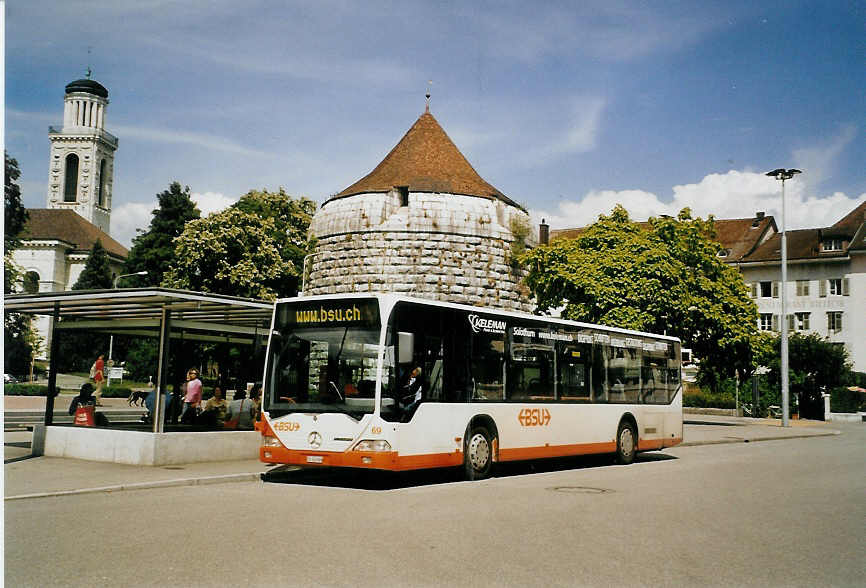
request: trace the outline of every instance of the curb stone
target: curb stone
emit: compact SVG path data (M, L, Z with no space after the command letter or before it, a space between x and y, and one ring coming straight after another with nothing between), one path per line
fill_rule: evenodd
M215 484L235 482L255 481L260 479L261 472L247 472L249 473L231 474L193 478L184 478L137 483L123 484L109 486L49 492L26 494L4 497L5 501L21 500L39 498L65 496L96 493L109 493L123 491L172 487Z

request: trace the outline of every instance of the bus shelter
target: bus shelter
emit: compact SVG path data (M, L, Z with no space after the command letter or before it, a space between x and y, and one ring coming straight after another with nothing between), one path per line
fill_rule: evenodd
M222 342L250 345L253 351L266 343L274 307L272 303L260 300L161 288L134 288L129 289L71 291L8 295L4 300L4 310L11 312L50 317L51 328L49 380L45 414L45 427L52 425L55 398L59 391L56 384L57 345L65 330L81 330L116 335L131 335L159 338L159 350L157 363L156 400L153 413L153 433L163 433L165 404L168 377L167 368L172 340Z

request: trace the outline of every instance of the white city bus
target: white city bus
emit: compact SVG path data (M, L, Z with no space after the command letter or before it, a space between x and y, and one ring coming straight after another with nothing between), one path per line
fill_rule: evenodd
M495 462L600 453L615 453L620 463L630 463L639 451L663 449L680 443L683 436L679 341L675 338L512 312L388 295L337 295L287 299L276 302L263 384L260 459L265 463L400 470L462 466L470 480L488 477Z

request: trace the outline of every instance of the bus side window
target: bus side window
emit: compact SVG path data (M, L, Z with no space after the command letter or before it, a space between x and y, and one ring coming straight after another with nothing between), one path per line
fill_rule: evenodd
M504 335L498 334L472 334L472 348L471 365L473 381L472 396L473 400L502 400L504 396L504 358L505 342Z

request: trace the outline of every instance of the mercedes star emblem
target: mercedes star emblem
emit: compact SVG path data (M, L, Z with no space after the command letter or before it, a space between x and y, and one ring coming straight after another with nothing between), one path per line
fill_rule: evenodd
M321 446L322 442L322 437L320 433L313 431L308 437L308 442L312 448L317 449Z

